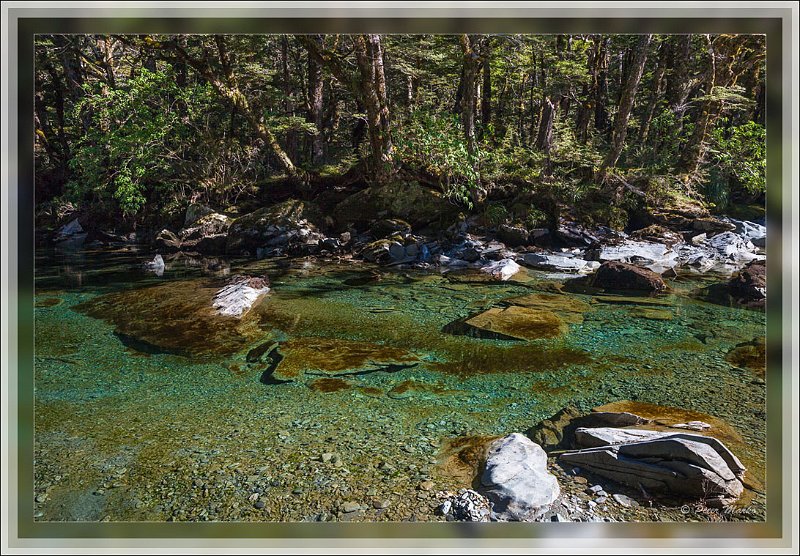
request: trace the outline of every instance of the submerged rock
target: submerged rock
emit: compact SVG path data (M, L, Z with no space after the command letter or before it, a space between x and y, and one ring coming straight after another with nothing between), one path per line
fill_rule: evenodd
M513 259L501 259L503 260L496 261L484 266L480 269L481 271L491 275L495 279L503 281L507 281L509 279L522 269Z
M592 278L590 286L610 290L628 290L661 291L666 289L666 285L660 275L650 270L621 262L604 262Z
M725 359L731 364L735 366L753 371L758 376L764 378L766 361L766 348L765 337L761 336L748 342L739 343L726 354Z
M445 331L455 333L464 334L480 338L508 340L533 340L543 338L555 337L567 332L567 326L561 318L551 311L535 309L515 305L504 308L492 308L467 319L447 326Z
M331 338L297 337L281 343L279 350L283 358L273 374L274 378L281 380L294 380L304 376L339 377L368 374L376 372L394 372L414 366L419 360L415 355L404 349L367 342Z
M560 494L560 488L556 479L547 469L547 456L542 448L520 433L514 433L495 441L489 447L485 470L481 478L482 490L492 504L492 519L502 521L533 521L545 513Z
M566 322L572 324L579 324L583 322L583 315L592 310L590 305L572 296L564 294L544 293L533 293L527 295L511 298L504 301L510 304L537 310L548 311L553 311Z
M212 306L221 315L227 316L240 317L249 310L260 297L270 291L268 278L262 277L235 276L231 280L229 284L219 290L212 300Z
M76 310L111 323L121 341L132 348L149 353L166 353L194 357L216 357L230 355L244 349L249 349L257 342L263 342L265 334L259 325L261 308L255 306L240 318L231 318L220 315L212 306L212 300L219 288L217 280L196 280L176 280L150 287L129 289L102 295L76 306Z

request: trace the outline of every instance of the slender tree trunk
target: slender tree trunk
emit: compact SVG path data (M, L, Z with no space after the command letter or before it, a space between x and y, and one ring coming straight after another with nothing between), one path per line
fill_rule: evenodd
M545 153L549 154L552 144L553 125L555 112L555 106L549 97L544 97L541 117L535 144L535 148Z
M642 35L637 42L635 56L631 63L630 70L622 92L620 104L614 121L611 148L604 160L600 170L600 176L603 177L607 168L613 168L616 164L624 147L629 117L633 107L636 91L643 72L647 56L647 51L652 35Z
M310 146L310 156L312 164L316 166L322 163L324 156L323 113L323 91L324 83L322 77L322 68L314 56L308 53L308 88L309 108L308 121L316 126L316 130L311 139ZM313 38L321 47L323 39L322 35L315 35Z
M593 91L595 111L595 127L600 133L607 134L610 130L609 117L607 108L608 86L608 45L610 39L602 37L594 37L594 57L592 70L593 84Z
M473 38L464 34L459 37L463 55L461 115L461 120L469 154L474 155L477 150L475 131L475 123L476 83L480 62L480 55L476 52Z
M281 40L281 56L280 60L281 64L283 95L283 111L286 116L294 116L294 103L292 97L293 90L291 76L289 61L289 41L287 35L282 35ZM290 129L286 132L286 140L285 147L286 153L291 159L296 159L298 138L296 130Z
M483 83L481 99L481 135L487 130L491 122L492 108L492 88L491 65L491 38L487 36L482 53L482 63Z
M392 147L389 124L389 111L387 102L381 44L379 35L358 35L353 38L357 63L360 74L359 84L366 111L374 178L377 183L384 183L391 177Z
M662 42L659 48L659 55L657 65L653 75L653 82L651 86L651 97L640 129L639 140L639 145L645 145L647 141L652 121L659 103L662 99L664 92L664 76L666 69L667 53L669 48L667 42Z

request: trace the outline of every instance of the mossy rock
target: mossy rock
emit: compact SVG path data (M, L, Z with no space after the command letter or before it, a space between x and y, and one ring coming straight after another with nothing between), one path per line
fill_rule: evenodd
M235 219L229 228L226 249L228 254L241 254L245 252L252 252L259 247L263 246L266 240L280 233L279 229L287 230L302 228L308 228L315 230L324 226L324 217L316 205L310 202L291 199L269 207L265 207Z
M430 225L449 226L457 216L458 209L439 192L422 186L415 181L405 183L395 183L367 188L352 195L337 205L333 212L333 216L339 228L344 229L350 224L363 227L376 218L394 218L406 221L415 229Z

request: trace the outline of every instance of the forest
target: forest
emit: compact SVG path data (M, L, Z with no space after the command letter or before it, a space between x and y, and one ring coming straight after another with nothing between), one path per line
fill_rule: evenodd
M37 217L41 223L67 208L88 211L122 231L154 233L170 222L180 222L189 203L202 203L234 215L290 197L330 203L334 192L397 183L394 194L403 197L404 184L414 184L467 214L479 214L486 224L517 224L532 228L557 226L560 217L621 230L636 224L640 211L682 202L698 203L716 213L736 213L762 204L765 187L765 41L761 35L364 35L45 35L37 37L35 57L35 165ZM408 194L409 202L421 202L419 194Z

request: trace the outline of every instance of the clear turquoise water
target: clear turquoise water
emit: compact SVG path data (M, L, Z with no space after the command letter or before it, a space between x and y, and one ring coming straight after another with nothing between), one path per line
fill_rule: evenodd
M509 283L488 283L470 274L451 280L435 272L377 269L354 263L287 261L233 262L231 273L268 274L273 290L240 326L202 316L211 291L225 281L220 272L176 261L161 278L137 270L145 256L134 252L42 252L36 258L35 377L36 517L41 520L303 520L333 513L344 500L394 499L388 510L366 510L365 520L420 518L432 501L417 497L418 482L432 478L439 489L466 486L436 472L441 444L459 435L491 435L523 431L569 404L585 409L624 399L696 410L721 418L743 433L749 449L742 457L763 469L764 429L764 388L757 370L738 367L724 359L733 346L764 336L764 313L695 300L689 293L721 278L703 277L677 279L659 306L601 302L589 295L563 294L588 306L577 318L558 312L567 322L565 334L525 342L484 339L442 331L447 324L534 292L553 292L553 282L543 273L528 270ZM285 356L274 374L290 382L266 385L260 380L268 363L247 361L248 351L265 342L276 342ZM407 353L414 363L378 369L377 363L393 363L398 352ZM353 348L373 350L368 358L353 356ZM337 453L334 463L318 461L322 453ZM255 492L265 507L255 508L249 498ZM643 307L661 311L654 314L644 316Z

